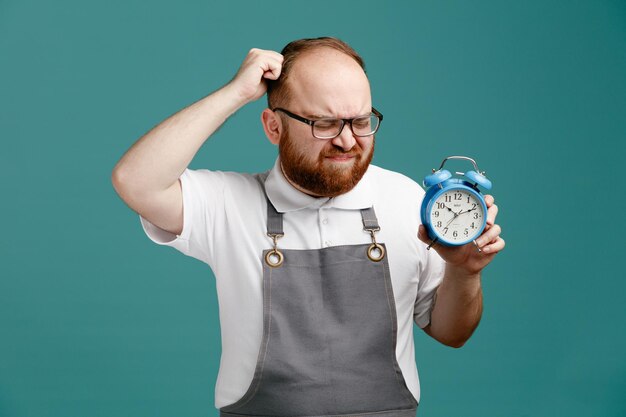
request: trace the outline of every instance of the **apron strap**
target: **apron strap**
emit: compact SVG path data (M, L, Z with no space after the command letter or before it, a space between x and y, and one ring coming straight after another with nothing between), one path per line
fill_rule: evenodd
M269 199L267 199L267 212L268 216L267 225L267 233L270 235L283 235L283 214L278 212ZM380 230L377 218L373 206L365 209L360 209L364 229L368 232L372 232Z
M268 198L265 192L265 186L264 182L265 178L257 178L261 184L266 195L267 207L267 232L269 236L278 235L282 236L284 234L283 225L283 213L279 213ZM365 209L361 209L360 211L365 232L366 231L372 233L381 230L373 206Z
M267 223L267 231L268 235L283 235L283 214L278 212L269 199L270 198L266 198L267 204L267 212L268 216Z
M266 195L268 217L267 222L267 234L273 239L274 245L273 250L267 253L266 262L270 267L277 267L283 264L283 253L277 249L277 238L284 236L283 227L283 213L279 213ZM380 230L377 218L373 207L360 210L364 229L371 235L372 243L367 250L367 255L369 259L375 262L381 261L385 256L385 247L376 242L375 232ZM275 255L278 259L268 258L271 255Z
M283 264L284 256L282 253L277 247L277 240L283 236L283 218L282 213L279 213L268 198L265 188L265 179L267 178L267 174L258 175L257 179L260 183L266 198L267 208L267 235L273 240L273 249L265 254L265 261L270 267L275 268L279 267Z
M265 182L269 174L269 171L258 175L257 179L260 184L264 194L266 198L268 219L267 220L267 234L270 236L274 235L277 236L283 236L283 220L282 213L279 213L268 198L265 187Z
M375 262L381 261L385 256L385 248L380 244L376 242L375 232L379 231L380 229L375 212L373 206L366 209L361 209L361 214L364 227L364 230L370 233L372 242L367 251L367 255L369 259Z
M373 207L370 207L366 209L361 209L361 215L363 224L365 230L369 232L376 231L380 230L376 215Z

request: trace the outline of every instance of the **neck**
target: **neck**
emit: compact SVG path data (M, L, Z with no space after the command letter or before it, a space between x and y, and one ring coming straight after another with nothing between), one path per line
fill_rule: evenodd
M292 186L299 191L316 198L320 198L325 197L325 196L318 194L312 192L300 186L289 178L285 172L282 165L281 161L280 166L280 167L282 174L289 183Z

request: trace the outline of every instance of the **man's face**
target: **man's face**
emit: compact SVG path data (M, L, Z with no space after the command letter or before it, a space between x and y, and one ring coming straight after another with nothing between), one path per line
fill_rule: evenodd
M372 145L365 150L360 146L358 140L350 150L346 150L340 146L335 145L329 140L321 140L314 138L302 138L303 140L324 142L315 145L324 144L322 149L312 151L299 145L300 141L296 138L290 137L288 129L281 134L279 150L282 169L287 178L303 191L312 195L332 197L348 192L357 184L365 173L373 157L374 139L370 139ZM320 146L311 146L312 149ZM347 126L343 129L348 130Z
M336 138L328 140L314 138L312 134L311 126L282 115L283 127L279 143L279 154L283 171L288 180L296 187L311 195L332 197L348 192L358 183L366 171L373 157L374 145L374 137L357 137L353 135L349 125L344 126L342 133ZM295 63L292 77L289 81L292 97L287 109L306 118L314 120L322 117L347 118L369 114L371 110L371 98L368 80L359 65L351 58L337 51L325 48L305 54Z

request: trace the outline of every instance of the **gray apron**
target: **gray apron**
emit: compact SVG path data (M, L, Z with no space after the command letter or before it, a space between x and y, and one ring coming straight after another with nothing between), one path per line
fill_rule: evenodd
M379 228L373 208L361 210L364 230L372 235L372 244L350 245L323 248L318 250L289 250L277 248L277 239L283 235L282 217L268 200L268 235L273 238L274 248L263 252L263 336L253 380L241 400L220 409L220 416L355 416L416 417L417 402L407 387L396 359L397 324L395 303L384 244L375 243L375 233Z

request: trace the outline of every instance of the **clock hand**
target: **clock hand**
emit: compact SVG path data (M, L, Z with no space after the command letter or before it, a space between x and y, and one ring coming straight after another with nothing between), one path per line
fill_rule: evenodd
M446 205L444 203L444 207L449 211L452 212L454 216L453 217L444 227L445 228L446 228L457 218L459 214L454 211Z
M458 214L458 215L468 213L476 209L478 207L472 207L474 208L464 211L460 211Z
M444 207L449 211L456 214L453 210L446 205L444 203Z
M460 214L456 214L455 212L455 216L447 223L445 227L447 228L458 216Z
M476 209L477 208L476 206L471 209L464 211L462 210L457 213L452 210L446 206L444 205L447 208L454 213L454 217L447 223L445 227L448 227L456 218L462 214L468 213Z
M444 207L448 209L450 212L454 213L455 217L455 218L460 214L461 214L462 211L461 211L458 213L453 210L444 204Z

